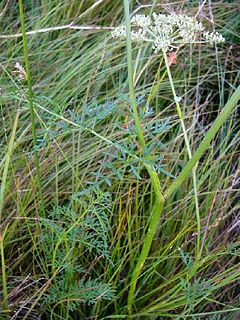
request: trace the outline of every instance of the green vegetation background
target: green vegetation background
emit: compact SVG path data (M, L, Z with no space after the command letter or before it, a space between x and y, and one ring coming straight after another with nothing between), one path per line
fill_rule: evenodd
M119 153L116 147L120 144L134 153L136 149L128 94L126 49L125 42L112 39L108 27L118 26L124 19L123 2L118 0L78 1L55 0L31 1L24 0L26 32L42 29L48 30L27 35L30 67L33 86L38 150L45 211L43 216L38 192L26 81L19 81L15 66L16 62L24 66L23 48L18 3L6 0L0 3L0 124L0 174L4 195L1 200L0 243L1 255L0 292L0 319L11 319L219 319L237 320L240 314L239 295L239 141L239 109L232 113L199 163L197 173L201 221L201 258L196 266L194 262L196 239L196 218L191 176L175 194L165 208L150 253L139 280L134 303L134 312L132 316L127 315L127 298L132 272L142 245L154 199L148 176L144 169L131 160L129 154ZM184 115L192 148L196 149L209 127L239 83L239 56L240 8L238 1L205 1L203 5L197 1L176 1L164 6L162 1L153 1L151 8L158 12L182 12L198 16L209 29L214 28L225 36L227 42L219 48L209 48L199 45L181 50L171 68L179 96L183 97ZM188 159L181 128L175 110L169 82L164 73L165 69L161 55L152 55L149 47L134 46L134 78L140 113L149 145L154 144L161 178L166 188L174 177L181 171ZM148 14L150 1L132 1L131 10ZM89 26L89 29L70 29L70 23L75 26ZM102 137L114 143L109 145ZM64 26L60 31L52 28Z

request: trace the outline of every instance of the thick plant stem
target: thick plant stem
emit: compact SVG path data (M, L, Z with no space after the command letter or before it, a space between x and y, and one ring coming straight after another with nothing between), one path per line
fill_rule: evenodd
M40 174L40 169L38 153L37 148L37 139L35 123L35 119L33 101L33 94L32 83L29 64L28 55L27 42L25 28L24 16L23 5L22 0L19 0L19 8L21 24L22 37L24 54L26 70L28 87L28 97L29 105L31 120L32 135L33 141L34 155L35 159L36 171L37 180L39 193L39 197L42 214L45 215L45 212L43 196L42 186Z
M166 67L174 99L176 106L177 111L180 121L184 137L189 159L193 158L192 157L192 153L187 133L182 113L178 99L177 95L176 94L174 83L172 77L171 71L169 66L168 61L167 55L165 50L163 50L163 54ZM196 165L192 170L192 174L194 190L195 210L196 210L197 230L197 235L196 256L196 262L199 261L200 256L201 240L201 222L199 208L198 195L197 186Z
M151 213L149 225L142 250L136 266L133 272L131 280L129 293L128 298L128 311L130 315L132 312L132 307L137 281L147 257L149 252L162 210L165 200L163 195L161 191L161 187L158 175L156 171L149 165L145 165L151 180L151 183L154 189L155 195L155 204ZM139 115L138 115L136 99L134 88L133 77L132 48L131 37L130 18L128 0L124 0L124 4L126 23L126 29L127 51L128 73L129 90L133 112L133 115L137 130L137 136L140 144L143 149L145 146L145 142L143 132L141 127ZM145 160L149 160L149 155Z
M221 112L215 120L211 127L206 134L204 138L195 152L182 171L179 175L167 189L164 196L168 199L181 185L188 176L196 164L200 159L206 150L209 146L212 140L219 129L226 120L229 115L233 110L240 99L240 85L229 99L224 107Z
M144 240L144 244L141 253L139 257L135 268L133 272L128 295L128 311L130 315L132 312L132 305L136 288L137 281L145 262L148 256L151 246L156 229L157 226L164 206L165 200L163 199L160 201L156 198L155 204L150 217L150 221L146 236Z

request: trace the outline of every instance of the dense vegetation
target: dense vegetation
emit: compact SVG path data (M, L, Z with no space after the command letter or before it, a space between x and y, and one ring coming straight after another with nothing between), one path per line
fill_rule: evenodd
M156 200L156 194L148 168L155 168L162 190L167 190L189 162L189 156L162 53L155 54L147 44L132 44L134 94L145 144L141 145L133 108L134 100L129 94L129 62L125 40L111 38L111 29L124 21L124 3L119 0L45 0L39 1L23 0L24 15L20 15L19 2L5 1L0 2L0 94L1 121L0 138L0 182L0 249L1 261L0 284L0 319L223 319L234 320L239 318L240 311L239 292L240 262L239 219L239 109L235 106L239 98L239 60L240 4L236 1L175 1L167 5L162 1L130 1L130 12L148 14L152 12L179 13L195 16L209 29L221 32L227 41L221 46L190 45L180 49L169 64L175 88L178 94L191 150L193 155L224 107L234 95L233 109L208 147L198 159L194 179L191 171L179 188L169 194L160 217L154 228L154 237L135 284L132 301L129 295L138 261L141 256ZM22 32L26 32L28 55L23 45ZM29 59L31 79L26 63Z

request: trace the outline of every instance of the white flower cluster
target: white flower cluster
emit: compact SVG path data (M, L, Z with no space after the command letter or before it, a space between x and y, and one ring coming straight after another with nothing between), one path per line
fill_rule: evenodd
M112 34L111 32L113 38L117 38L126 37L126 27L124 26L118 26L120 27L116 27L112 32Z
M148 16L141 14L133 16L132 20L131 18L131 23L134 25L136 25L143 28L145 27L149 27L151 24L151 18Z
M203 35L203 36L206 40L207 41L212 45L220 43L225 42L225 38L222 35L217 32L211 32L213 33L208 32L204 32Z
M145 29L141 28L140 27L137 31L133 30L131 33L131 37L133 41L148 41L148 39L147 34Z
M191 17L184 15L171 14L171 15L153 13L152 17L141 14L133 16L131 20L132 29L131 34L132 40L137 41L142 41L151 42L153 48L156 54L159 50L170 51L188 43L210 43L211 45L221 43L225 41L224 37L220 34L216 32L203 32L204 28L202 24ZM112 31L112 35L114 38L119 37L126 37L126 26L121 26L116 28Z

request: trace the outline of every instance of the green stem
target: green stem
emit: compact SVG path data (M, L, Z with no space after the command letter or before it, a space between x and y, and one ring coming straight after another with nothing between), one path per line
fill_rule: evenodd
M151 213L149 225L146 236L144 242L142 250L132 276L130 286L128 297L128 311L130 315L132 312L132 307L137 281L147 257L151 246L152 242L165 201L164 197L162 193L159 178L157 173L150 165L144 164L147 170L151 180L151 183L154 189L156 199L155 200L155 204ZM133 115L137 130L137 134L139 142L142 148L146 147L145 146L145 142L143 132L141 127L139 115L138 115L136 99L133 80L133 73L132 52L131 33L130 20L129 7L128 0L124 0L124 4L126 24L126 31L127 51L128 73L129 90L133 112ZM150 155L145 158L148 160L152 157Z
M138 278L139 278L142 269L148 256L151 246L156 229L164 206L165 200L163 199L160 201L156 198L154 207L151 213L149 226L144 241L143 247L132 275L129 292L128 295L128 310L129 314L132 314L132 306Z
M197 179L196 172L197 164L193 167L192 172L193 184L194 192L195 206L197 223L197 227L196 252L196 261L197 263L200 259L201 253L201 220L199 208L198 194Z
M168 60L167 55L165 50L162 50L167 71L171 87L175 102L182 129L186 146L188 154L189 159L193 158L192 157L192 153L187 133L184 121L179 102L177 97L173 80L170 68L168 62ZM201 244L201 222L199 208L198 193L197 186L196 165L192 170L192 174L194 190L194 196L196 213L197 225L197 235L196 256L196 261L199 261L200 256Z
M26 70L28 87L28 97L29 105L31 120L32 133L33 143L34 152L36 169L36 173L38 185L40 202L42 214L45 215L44 203L43 196L42 186L40 174L40 169L38 153L37 148L37 139L35 123L35 119L33 101L33 93L31 76L28 57L27 41L26 37L25 26L24 18L23 5L22 0L19 0L19 8L21 24L22 36L24 54Z
M127 52L128 76L129 87L129 91L132 105L134 121L137 129L137 133L139 141L140 144L142 148L145 146L145 142L142 129L141 128L140 120L137 108L136 98L135 94L133 78L133 72L132 51L131 31L130 22L130 16L129 9L128 0L124 0L125 17L126 21L126 32Z
M14 142L16 134L17 127L19 116L20 111L18 109L13 126L12 132L8 146L8 148L6 156L6 160L5 160L3 173L1 186L0 193L0 225L2 222L2 216L4 204L4 200L5 192L7 184L8 171L12 154L13 152L14 146Z
M215 120L211 127L206 134L204 138L195 152L182 171L179 175L167 189L165 195L167 199L178 189L186 178L187 178L191 171L209 146L212 140L219 129L226 120L229 115L234 109L240 98L240 85L232 95L221 112Z
M7 313L8 305L8 297L7 284L6 273L6 269L4 253L4 232L3 235L0 233L0 248L1 258L2 276L3 294L3 307L6 311Z
M169 78L171 88L176 106L177 111L180 121L184 137L185 142L187 149L189 157L190 159L192 156L192 154L190 146L189 141L187 134L186 129L181 110L178 100L178 95L177 97L176 93L173 80L168 62L168 60L167 55L165 50L162 50L166 67L168 76Z

